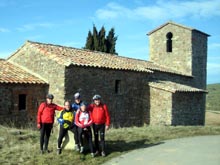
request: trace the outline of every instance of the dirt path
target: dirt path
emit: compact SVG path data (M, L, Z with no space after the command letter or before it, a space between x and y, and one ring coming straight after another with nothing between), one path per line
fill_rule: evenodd
M104 165L220 165L220 135L216 135L214 136L203 136L193 137L178 139L169 140L165 141L158 145L151 147L135 150L128 153L119 157L112 159Z

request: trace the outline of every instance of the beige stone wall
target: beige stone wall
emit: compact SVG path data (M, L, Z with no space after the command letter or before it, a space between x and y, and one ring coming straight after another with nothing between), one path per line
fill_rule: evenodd
M5 124L13 124L17 126L25 126L28 124L32 124L36 127L36 117L39 104L43 101L45 101L45 94L47 93L48 87L47 85L41 85L13 84L0 84L0 123ZM26 96L26 110L20 110L19 112L19 95L21 94L25 94Z
M30 72L35 75L39 76L43 79L48 82L49 86L49 93L50 93L54 94L55 98L54 97L54 102L58 104L63 105L64 99L64 78L65 66L59 64L48 58L46 55L42 54L44 52L34 51L25 45L24 47L9 59L9 61L13 62L13 63L22 67Z
M172 94L169 92L162 90L150 87L150 125L171 125L172 115Z
M190 30L185 28L182 28L178 26L172 24L168 24L168 25L151 34L149 37L150 42L149 52L150 50L150 61L152 61L169 67L178 71L180 71L186 74L191 75L192 73L192 44L191 46L192 35ZM173 34L172 41L172 52L166 52L166 42L167 40L166 36L169 31Z
M153 125L204 125L205 119L205 93L191 93L181 92L173 93L166 91L150 87L150 124Z
M126 71L120 71L104 69L100 68L82 67L70 66L66 71L66 80L65 82L66 86L66 90L65 99L73 99L73 94L77 91L81 93L83 98L87 103L91 103L93 94L100 94L104 103L108 105L111 117L112 126L117 127L134 125L139 126L143 125L148 120L147 118L149 111L148 107L149 103L149 92L147 88L146 83L148 75L146 73L142 73ZM121 83L120 88L120 92L118 93L115 92L115 81L120 79Z
M173 24L169 24L149 35L150 45L149 49L150 53L150 61L164 65L188 75L194 76L191 82L192 86L203 89L206 89L207 65L207 35L200 32L183 27ZM166 42L167 40L166 35L169 31L173 34L172 41L172 48L173 48L172 52L166 52Z

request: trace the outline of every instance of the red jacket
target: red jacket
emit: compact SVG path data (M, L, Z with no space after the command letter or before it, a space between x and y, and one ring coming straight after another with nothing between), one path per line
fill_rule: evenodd
M79 109L76 113L75 119L75 123L78 127L83 128L85 128L91 125L93 121L91 116L91 112L90 111L86 111L84 112L80 110Z
M38 124L43 123L54 123L55 110L63 110L63 107L61 107L57 105L52 103L53 104L48 104L44 102L45 103L41 103L38 109L37 120L37 122Z
M110 117L108 109L106 104L101 104L98 106L94 104L90 104L88 108L89 111L91 111L93 122L93 123L98 124L106 124L108 127L110 124Z

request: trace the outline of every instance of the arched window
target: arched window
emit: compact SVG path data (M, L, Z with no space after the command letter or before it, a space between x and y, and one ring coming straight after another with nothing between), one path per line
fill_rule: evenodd
M172 52L172 40L173 34L170 32L168 32L166 36L167 40L166 44L167 52Z

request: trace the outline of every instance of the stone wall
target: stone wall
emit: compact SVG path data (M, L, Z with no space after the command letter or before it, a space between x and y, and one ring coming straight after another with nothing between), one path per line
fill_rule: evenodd
M195 31L193 31L192 36L192 44L193 42L192 48L193 52L192 57L193 57L192 62L193 63L192 70L192 74L194 77L193 81L194 81L195 86L202 89L206 89L206 84L207 84L206 80L207 76L207 36L199 32Z
M23 69L27 70L33 74L43 79L50 84L49 89L49 93L50 93L54 94L55 98L54 97L54 102L58 104L63 105L64 95L64 76L65 66L58 63L47 57L48 56L44 54L42 54L46 52L34 51L33 47L31 50L27 45L23 45L25 46L17 52L11 57L10 57L9 61L12 62L20 67L23 67Z
M177 93L173 94L173 98L172 113L172 125L204 125L205 121L205 102L203 101L205 98L205 93L187 93L179 92L181 93Z
M83 98L87 103L91 103L93 94L100 94L102 97L102 101L108 105L111 117L112 125L114 127L130 126L132 125L136 126L140 126L149 120L147 118L149 111L148 107L149 103L149 92L147 88L146 84L148 77L147 73L142 73L127 71L112 70L100 68L84 67L71 66L66 69L66 76L65 85L66 89L65 99L72 99L75 92L80 92ZM120 82L118 92L116 92L116 81Z
M162 90L155 88L150 87L150 125L171 125L172 112L172 93Z
M149 41L150 47L149 46L150 56L150 61L152 61L168 67L184 73L188 75L192 75L192 45L191 41L192 35L190 30L182 27L171 24L168 24L168 25L162 28L151 34L150 34L149 38L150 42ZM167 40L166 36L170 31L173 35L172 40L172 52L167 52L166 49L166 44Z
M45 101L45 96L48 90L48 86L46 85L40 85L34 84L36 85L26 84L2 84L1 82L0 87L0 123L3 124L13 124L16 126L24 126L27 124L32 124L36 125L36 117L39 104L43 101ZM26 109L24 110L19 110L19 95L21 94L25 94L26 96Z
M153 125L204 125L205 119L205 93L199 93L191 92L193 93L185 92L181 92L173 93L155 88L151 87L150 90L150 124Z
M173 24L169 24L159 29L153 33L149 35L150 45L149 49L150 53L150 61L163 65L176 70L185 74L193 76L191 83L195 87L203 89L206 89L206 78L207 70L206 72L207 64L206 66L207 60L207 35L203 33L188 28ZM172 52L166 52L166 44L167 40L166 36L170 31L173 35L172 40Z
M154 71L154 74L151 75L151 81L169 81L181 84L190 85L188 86L196 87L196 85L194 83L194 78L189 76L184 76L176 74L172 74L164 72Z

